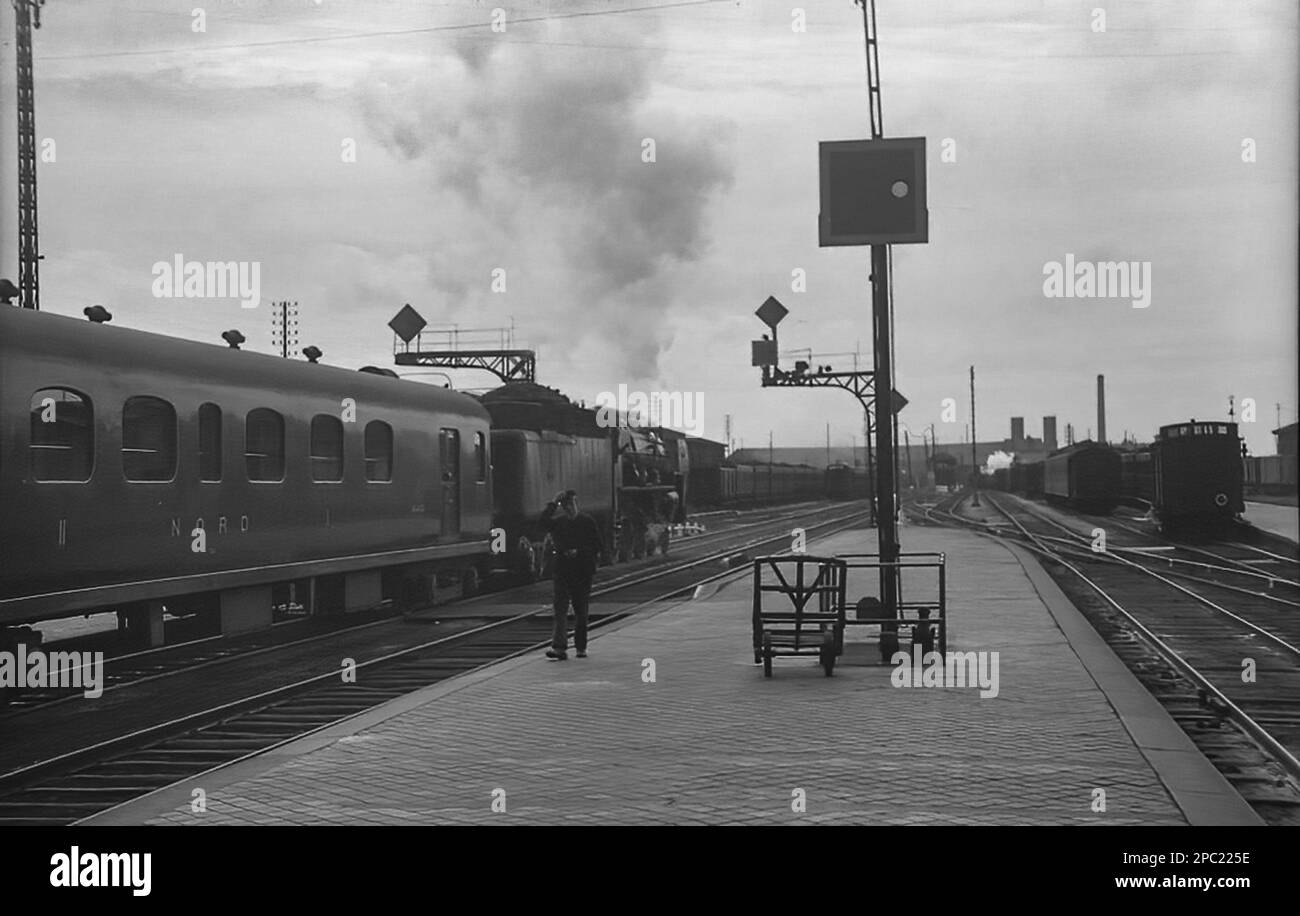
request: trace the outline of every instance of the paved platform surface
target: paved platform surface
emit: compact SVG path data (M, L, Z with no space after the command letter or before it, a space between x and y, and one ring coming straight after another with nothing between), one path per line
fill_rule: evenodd
M1244 518L1257 527L1272 532L1295 542L1300 542L1300 511L1297 507L1247 501L1245 506Z
M890 666L841 666L827 679L813 659L778 659L771 680L751 660L749 579L608 630L592 640L590 659L549 662L538 652L418 692L249 761L172 787L87 820L88 824L679 824L1153 824L1260 823L1255 815L1101 641L1040 568L998 543L964 532L905 526L904 549L947 552L952 626L949 651L999 651L998 696L982 699L977 688L893 688ZM809 553L872 551L875 531L855 531L809 547ZM204 789L207 811L191 811L194 789ZM642 678L652 658L655 682Z

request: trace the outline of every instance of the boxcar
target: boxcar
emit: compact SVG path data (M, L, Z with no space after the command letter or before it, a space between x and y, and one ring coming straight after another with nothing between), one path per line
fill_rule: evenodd
M865 499L870 497L869 479L865 469L853 467L839 462L826 469L826 491L829 498L839 500Z

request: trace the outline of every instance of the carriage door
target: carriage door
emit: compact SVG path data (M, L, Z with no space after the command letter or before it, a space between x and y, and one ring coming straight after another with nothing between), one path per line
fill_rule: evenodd
M454 429L442 428L440 432L439 442L442 496L442 537L447 538L458 537L460 532L460 449L459 432Z

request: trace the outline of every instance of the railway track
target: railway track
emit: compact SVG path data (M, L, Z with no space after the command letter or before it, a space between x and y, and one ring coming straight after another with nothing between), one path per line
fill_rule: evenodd
M534 604L527 610L495 620L470 619L460 632L385 649L383 639L348 655L355 663L355 682L344 682L337 659L338 645L332 665L314 664L307 675L228 699L145 719L141 725L101 740L81 740L0 775L0 825L68 824L184 779L219 769L318 730L417 689L548 645L551 626L550 612ZM666 568L643 570L597 586L591 625L593 631L645 611L664 600L744 569L729 563L719 571L719 564L741 552L763 548L775 552L789 548L789 531L781 530ZM809 534L822 536L860 524L865 513L854 511L805 524ZM183 690L181 673L164 682ZM367 632L378 636L387 628L371 627ZM34 724L38 715L23 719Z
M1064 591L1198 746L1268 823L1300 824L1300 622L1300 611L1292 600L1269 592L1263 580L1289 581L1286 569L1261 574L1234 551L1165 543L1154 545L1184 551L1184 556L1162 556L1145 545L1108 544L1105 553L1094 552L1091 538L1040 508L998 493L984 495L997 517L979 523L958 513L958 500L926 510L929 521L970 526L994 537L1015 539L1040 556ZM1102 520L1107 531L1115 520Z
M234 637L210 636L138 651L113 651L113 644L95 636L45 643L41 648L47 652L76 650L89 651L105 647L103 689L108 691L242 657L275 652L384 623L413 609L404 609L386 601L380 606L363 612L327 617L309 617L279 622L268 630ZM674 540L674 555L694 556L699 550L728 544L740 536L752 536L787 526L814 514L807 503L759 511L762 517L735 521L708 532ZM56 702L73 703L83 698L80 687L29 689L15 696L0 712L0 728L7 719ZM504 595L519 589L537 588L536 583L520 582L517 576L502 575L494 586L477 597L456 602L459 606ZM606 567L597 578L597 586L640 575L636 568Z

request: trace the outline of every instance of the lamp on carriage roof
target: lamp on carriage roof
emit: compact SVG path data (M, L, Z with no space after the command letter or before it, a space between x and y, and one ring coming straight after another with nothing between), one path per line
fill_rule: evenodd
M301 351L303 356L307 358L310 363L316 364L323 354L323 351L313 345L309 345Z
M12 297L20 295L20 291L8 278L0 278L0 304L8 305L12 305Z
M225 332L220 336L227 342L230 348L239 350L240 346L246 339L238 329L232 329Z
M84 309L83 312L89 321L96 323L105 323L112 320L112 316L110 312L101 305L95 304Z

